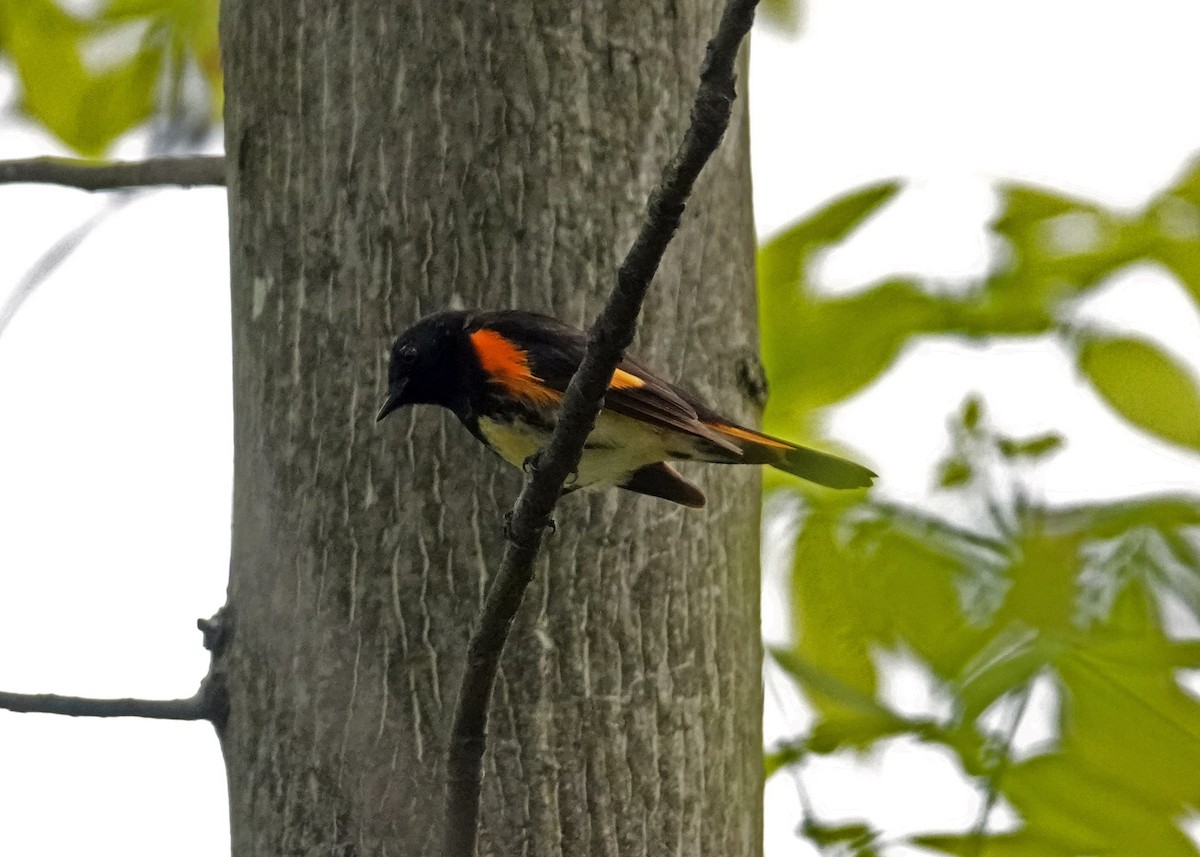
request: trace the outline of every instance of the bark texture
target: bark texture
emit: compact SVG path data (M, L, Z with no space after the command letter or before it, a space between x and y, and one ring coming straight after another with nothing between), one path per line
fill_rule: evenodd
M425 408L375 426L372 417L385 388L387 345L394 334L424 313L449 305L529 308L583 325L593 316L641 219L646 196L683 133L703 50L721 12L717 0L451 3L428 0L382 5L372 0L226 0L223 12L233 296L236 445L230 641L220 660L231 710L221 732L228 767L234 855L437 853L444 749L468 635L501 552L501 521L520 485L445 413ZM751 468L688 469L710 496L701 513L615 492L568 497L505 655L494 702L482 808L481 854L757 855L760 851L760 683L757 472ZM751 420L762 389L756 347L748 154L743 96L726 142L704 175L648 301L636 353L737 417Z

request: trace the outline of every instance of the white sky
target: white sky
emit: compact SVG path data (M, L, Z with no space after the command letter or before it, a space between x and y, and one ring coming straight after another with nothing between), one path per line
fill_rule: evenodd
M0 689L116 696L189 696L207 665L193 621L221 605L226 577L231 463L226 226L223 191L151 192L110 219L33 295L0 342ZM1167 183L1200 146L1200 111L1193 109L1200 2L1145 0L1139 4L1018 0L812 0L797 44L757 31L752 56L755 200L760 231L768 234L826 199L864 182L900 175L912 183L899 200L820 267L830 290L851 289L883 275L908 270L955 282L984 270L987 249L982 226L994 207L988 184L1001 176L1034 181L1134 208ZM930 465L945 446L945 418L971 389L983 391L994 419L1012 434L1062 429L1071 445L1038 474L1038 488L1052 501L1200 487L1200 457L1150 441L1117 422L1076 379L1068 363L1046 341L1024 340L984 349L935 339L914 347L891 374L833 415L833 432L873 460L893 498L927 502ZM215 739L202 724L80 720L0 713L0 853L33 856L87 852L208 857L227 853L223 771ZM827 822L860 815L865 794L872 819L890 835L970 822L978 799L960 787L946 760L899 741L869 764L879 775L867 785L847 780L855 765L835 757L805 773ZM107 202L104 197L46 187L4 187L0 189L0 301L50 243ZM1180 359L1200 372L1200 317L1170 280L1152 269L1125 276L1080 311L1126 329L1155 330ZM794 784L780 776L768 786L768 855L810 855L788 833L799 817ZM0 126L0 158L57 151L48 138L20 122ZM768 714L768 737L795 732L803 704L790 699ZM929 704L922 677L911 669L890 689L909 706ZM769 590L764 603L769 638L786 634L777 596ZM11 76L0 69L0 102L11 102Z

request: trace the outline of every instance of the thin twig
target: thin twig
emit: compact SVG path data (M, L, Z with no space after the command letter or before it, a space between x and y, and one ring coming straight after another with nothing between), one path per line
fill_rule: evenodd
M66 696L54 694L25 694L0 691L0 709L20 713L39 713L79 717L138 717L154 719L186 721L209 721L221 730L228 715L229 705L223 672L215 666L232 632L232 617L228 606L222 608L211 618L197 620L197 626L202 633L204 647L212 653L213 662L195 694L187 699L155 700L135 698L106 699Z
M971 834L971 854L975 857L982 854L989 819L999 796L1000 782L1012 762L1012 745L1032 694L1033 682L1029 681L1021 691L1006 733L998 750L999 755L988 771L985 797Z
M102 699L64 696L53 694L20 694L0 691L0 709L21 713L39 713L81 717L138 717L169 720L195 721L212 719L211 701L203 690L186 699L156 700L128 698L122 699Z
M777 663L768 659L764 664L764 691L772 696L775 705L790 722L798 722L803 718L795 699L787 699L780 689L781 679L781 669ZM788 774L793 781L801 811L802 819L815 819L815 811L803 781L803 775L799 768L799 764L804 759L800 759L795 762L785 765Z
M99 161L54 157L42 157L20 160L0 161L0 184L21 183L56 184L89 191L120 190L138 187L161 186L223 186L225 182L225 158L221 156L153 157L142 161Z
M740 44L752 23L757 0L728 0L715 38L709 43L688 128L680 148L665 169L662 182L650 195L643 226L617 273L616 285L590 332L585 356L567 388L551 442L540 454L511 514L501 566L487 597L478 629L471 637L448 750L445 819L445 857L475 857L482 769L490 695L508 633L531 577L545 528L567 478L577 467L585 441L594 426L609 380L633 337L643 300L668 244L677 229L695 180L725 133L735 95L734 65Z
M4 333L14 317L33 293L83 242L103 222L129 204L133 198L131 194L121 193L108 197L103 207L82 223L61 236L37 259L0 305L0 336Z

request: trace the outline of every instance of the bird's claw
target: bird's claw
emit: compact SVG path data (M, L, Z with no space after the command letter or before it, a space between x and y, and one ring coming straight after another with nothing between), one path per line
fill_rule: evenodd
M503 523L503 534L505 539L510 541L514 540L514 536L512 526L514 515L513 511L509 511L504 514ZM547 517L542 525L549 529L552 534L557 534L557 525L554 517Z
M522 470L527 475L532 475L539 469L541 460L544 450L539 449L538 451L525 458L522 464ZM568 475L564 483L562 494L568 493L577 487L579 476L578 471L572 471Z

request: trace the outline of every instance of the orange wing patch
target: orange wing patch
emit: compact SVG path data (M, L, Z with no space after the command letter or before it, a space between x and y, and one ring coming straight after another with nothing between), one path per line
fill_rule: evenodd
M527 353L506 337L494 330L483 328L472 333L469 337L484 371L492 381L500 385L509 394L541 404L559 403L561 396L559 392L545 385L542 379L534 375L530 369ZM609 385L610 389L637 389L645 386L646 382L637 376L618 368L614 372Z
M779 441L754 431L724 424L705 423L711 428L720 433L743 441L778 449L793 449L792 445L785 442Z
M508 394L542 404L556 403L562 398L558 392L544 385L541 379L534 375L529 367L527 353L497 331L484 328L476 331L469 336L484 371L492 381L499 384Z
M644 387L646 382L634 375L619 368L615 370L609 385L609 389L634 389Z

